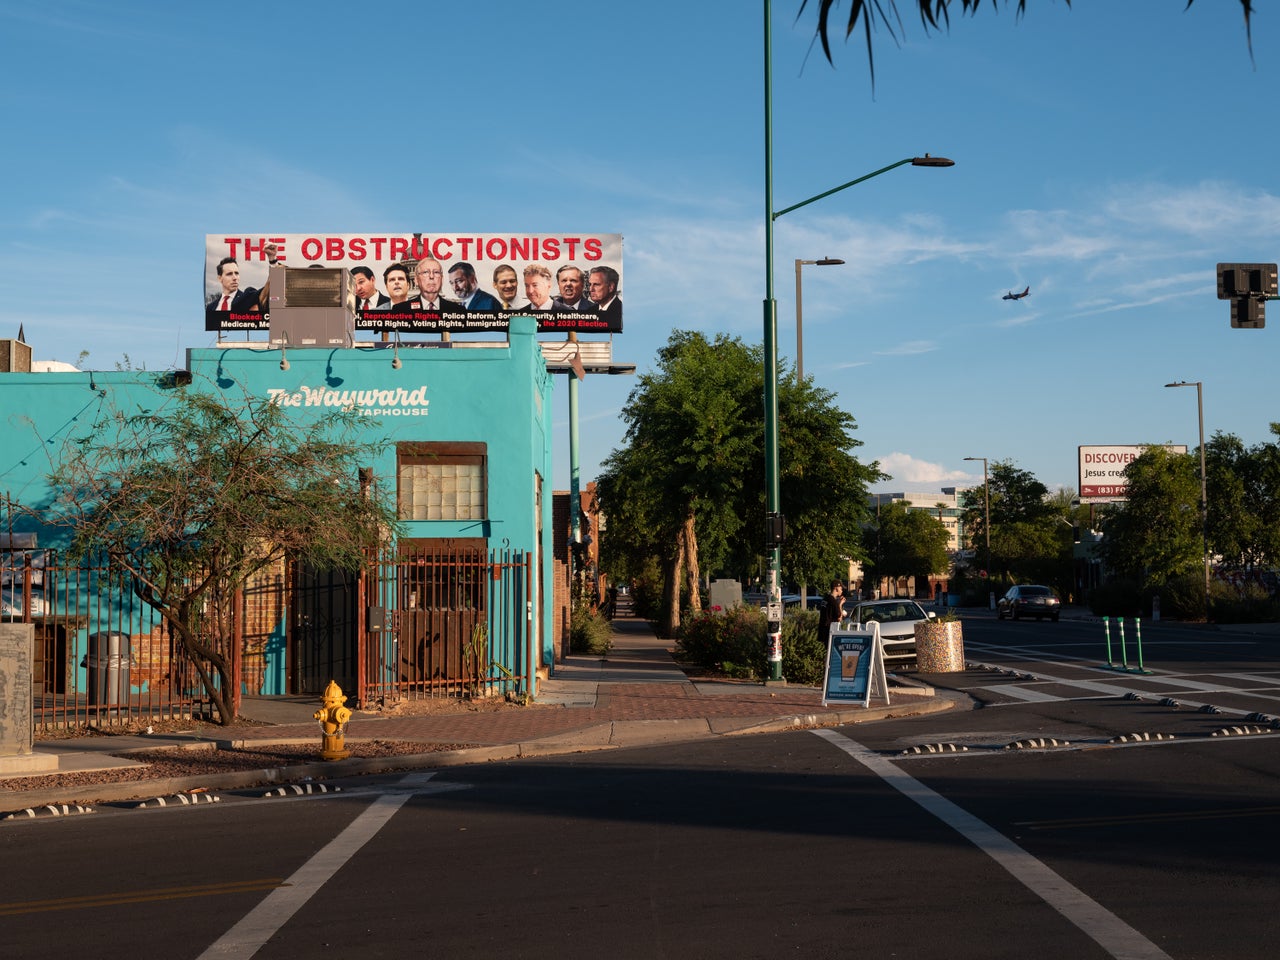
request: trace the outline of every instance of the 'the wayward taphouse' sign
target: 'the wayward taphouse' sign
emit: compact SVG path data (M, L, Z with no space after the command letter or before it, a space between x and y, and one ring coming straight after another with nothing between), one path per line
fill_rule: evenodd
M618 234L211 234L206 236L204 295L207 331L270 330L272 268L300 269L323 268L346 270L348 280L338 305L348 308L355 330L413 333L504 331L511 316L534 316L541 331L620 333L622 329L622 237Z

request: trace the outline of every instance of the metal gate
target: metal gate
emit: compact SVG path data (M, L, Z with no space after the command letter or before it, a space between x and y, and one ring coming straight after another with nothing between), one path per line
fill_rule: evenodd
M291 669L290 693L320 696L330 680L334 680L345 690L353 690L357 684L357 641L358 633L357 610L359 573L354 571L319 571L304 564L295 564L289 639Z
M378 563L370 570L366 590L368 598L360 702L436 697L492 696L528 687L532 658L530 611L531 567L527 555L507 550L489 552L482 541L440 539L404 543L398 556Z

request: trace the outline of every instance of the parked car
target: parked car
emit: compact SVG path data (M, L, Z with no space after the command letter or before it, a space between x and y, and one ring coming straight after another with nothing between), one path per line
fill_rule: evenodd
M997 619L1004 619L1007 614L1015 621L1023 617L1033 617L1038 620L1048 617L1055 622L1059 620L1061 602L1051 588L1041 585L1014 585L996 602Z
M864 626L873 621L878 622L886 667L914 665L916 661L915 624L933 619L937 616L931 611L927 612L914 600L904 599L883 599L874 601L865 601L855 604L849 612L849 618L855 625Z

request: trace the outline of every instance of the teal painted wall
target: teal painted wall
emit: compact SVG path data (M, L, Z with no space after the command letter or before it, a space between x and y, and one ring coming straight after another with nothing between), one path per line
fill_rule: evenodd
M353 402L376 422L391 444L378 462L371 463L384 493L394 497L396 441L460 441L485 443L488 462L488 518L482 521L421 521L405 523L406 537L484 537L492 548L508 548L537 555L541 545L543 597L552 597L551 530L551 383L530 318L516 318L506 344L444 347L434 340L423 346L384 345L337 349L300 347L286 349L288 370L281 370L282 351L262 343L250 348L201 348L187 353L192 389L218 391L232 398L271 397L299 415ZM0 494L37 510L50 499L46 478L65 442L86 436L98 415L111 409L160 408L174 393L166 375L142 371L0 374ZM283 634L270 648L281 662L267 664L268 693L283 693ZM30 520L14 519L14 530L37 530L41 547L65 547L65 537ZM542 663L553 660L551 611L544 605L533 612L542 629ZM539 545L535 501L538 478L542 479L542 541Z

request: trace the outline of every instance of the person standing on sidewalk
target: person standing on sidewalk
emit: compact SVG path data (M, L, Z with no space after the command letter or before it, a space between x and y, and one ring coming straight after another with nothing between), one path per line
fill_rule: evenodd
M825 646L828 640L831 626L840 623L843 618L843 600L844 588L841 580L833 580L829 593L826 598L819 616L818 639Z

